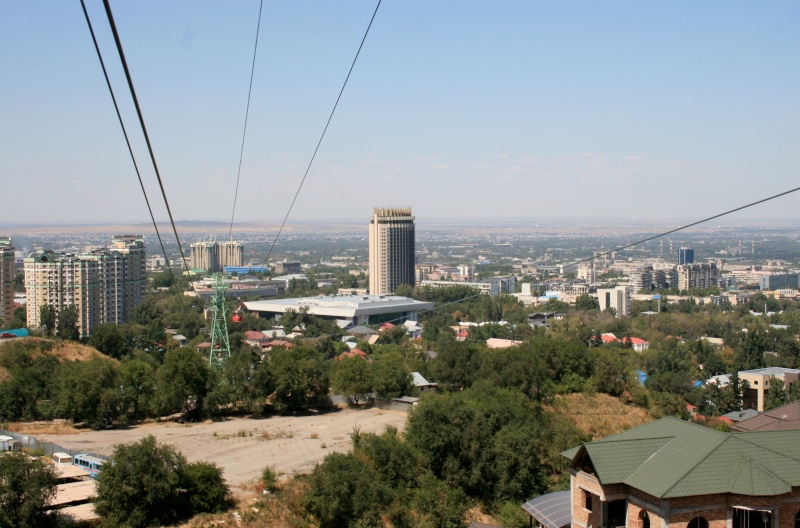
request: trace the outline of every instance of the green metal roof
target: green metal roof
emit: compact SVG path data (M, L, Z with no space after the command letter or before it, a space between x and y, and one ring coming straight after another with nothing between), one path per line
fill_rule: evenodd
M770 496L790 492L792 486L800 486L800 431L780 431L737 433L725 433L674 418L666 418L565 451L564 455L572 454L574 467L587 455L601 484L624 483L659 498L669 498L724 493L733 493L755 496Z

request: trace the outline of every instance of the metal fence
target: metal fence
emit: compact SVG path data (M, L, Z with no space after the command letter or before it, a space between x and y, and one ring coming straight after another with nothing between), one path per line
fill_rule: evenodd
M109 456L78 449L68 448L51 442L39 441L35 436L13 432L0 430L0 435L4 435L9 436L20 443L23 449L34 451L41 451L46 455L52 457L53 453L61 452L66 453L73 457L78 454L88 454L104 460L110 460Z

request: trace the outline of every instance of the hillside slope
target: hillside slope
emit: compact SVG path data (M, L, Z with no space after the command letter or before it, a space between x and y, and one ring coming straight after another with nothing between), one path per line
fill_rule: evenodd
M10 366L8 361L13 361L8 357L16 350L22 349L28 351L35 357L46 355L54 356L60 361L88 361L94 358L104 358L117 364L118 361L103 354L94 348L75 342L55 339L35 337L25 337L2 343L0 347L0 382L9 378L9 373L5 366Z
M589 435L594 439L600 438L653 421L655 420L646 409L623 403L620 399L601 393L589 395L581 393L562 395L557 396L550 407L551 410L567 418L583 432Z

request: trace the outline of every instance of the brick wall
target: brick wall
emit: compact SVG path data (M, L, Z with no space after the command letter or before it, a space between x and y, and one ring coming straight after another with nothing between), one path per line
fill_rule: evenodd
M773 519L772 528L795 528L796 518L800 523L800 488L795 488L792 493L770 497L756 497L727 494L723 494L667 499L660 499L624 485L602 486L593 475L577 470L573 475L572 487L573 521L573 528L601 528L602 507L601 500L628 499L626 526L630 528L644 528L641 517L642 511L647 511L650 522L650 528L686 528L691 520L700 515L708 521L708 528L728 528L728 514L732 507L774 510L779 507L778 518ZM585 492L592 493L592 506L591 511L585 508Z

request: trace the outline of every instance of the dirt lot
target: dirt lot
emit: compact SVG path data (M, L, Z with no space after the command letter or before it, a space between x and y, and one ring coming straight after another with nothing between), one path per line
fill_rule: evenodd
M190 462L203 460L218 463L230 485L236 485L258 477L264 467L273 466L280 472L288 474L308 472L331 451L347 451L350 447L350 434L357 425L362 432L382 432L388 425L403 430L406 420L406 413L376 409L346 410L310 416L272 417L261 419L232 419L223 422L186 424L168 423L143 425L128 429L83 432L70 435L38 434L38 440L58 443L66 447L111 455L115 444L134 442L151 433L160 442L172 444L185 455Z

